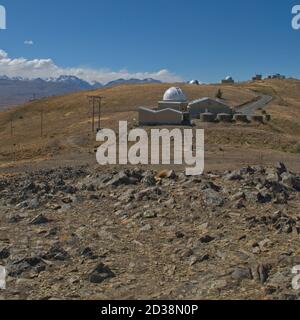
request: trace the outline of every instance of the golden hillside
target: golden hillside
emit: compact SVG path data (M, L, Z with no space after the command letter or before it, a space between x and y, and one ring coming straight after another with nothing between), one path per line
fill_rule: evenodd
M88 104L87 95L92 94L100 95L104 97L102 112L102 127L116 128L119 120L127 120L132 123L137 117L137 108L141 106L154 107L162 97L165 90L174 85L166 84L148 84L146 85L125 85L88 92L82 92L40 100L0 113L0 164L4 165L9 162L38 159L47 159L55 157L63 157L71 154L84 156L85 153L93 154L93 149L95 145L95 137L91 131L91 109ZM272 123L265 125L231 125L211 124L206 127L206 137L208 148L215 151L221 148L231 147L264 149L294 153L300 152L300 148L298 143L300 134L300 81L294 80L270 80L253 83L247 83L232 85L180 85L190 100L207 96L214 98L219 88L223 91L224 102L235 107L249 101L262 94L268 94L273 96L274 100L268 107L268 111L273 117ZM41 113L43 109L43 134L41 137Z

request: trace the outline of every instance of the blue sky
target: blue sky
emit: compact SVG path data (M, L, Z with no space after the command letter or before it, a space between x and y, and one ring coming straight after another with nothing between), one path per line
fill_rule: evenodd
M7 8L7 30L0 30L0 47L3 61L0 60L0 74L7 73L15 76L18 72L23 76L55 76L61 73L71 73L90 80L108 81L119 76L130 77L152 76L166 80L184 80L197 79L204 82L216 82L228 74L239 80L247 79L255 73L281 73L291 76L300 77L300 31L293 30L291 26L292 15L291 10L294 5L300 4L300 0L291 1L287 0L187 0L183 1L157 0L88 0L84 1L64 0L0 0L0 4ZM33 44L25 44L24 41L33 41Z

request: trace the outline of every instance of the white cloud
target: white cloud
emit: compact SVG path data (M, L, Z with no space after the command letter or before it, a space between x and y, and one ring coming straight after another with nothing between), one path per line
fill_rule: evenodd
M7 57L7 54L4 50L0 49L0 60L3 59Z
M34 44L33 40L25 40L24 43L26 45L33 45Z
M127 79L134 78L140 79L151 78L165 82L179 82L183 80L178 76L165 69L155 72L139 72L133 73L126 70L114 71L107 69L96 69L83 67L65 68L57 66L52 59L37 59L29 60L21 57L19 58L10 58L8 54L3 50L0 49L0 75L6 75L10 77L22 77L31 79L34 78L43 78L58 77L62 75L73 75L89 82L97 81L104 84L111 81L121 78Z

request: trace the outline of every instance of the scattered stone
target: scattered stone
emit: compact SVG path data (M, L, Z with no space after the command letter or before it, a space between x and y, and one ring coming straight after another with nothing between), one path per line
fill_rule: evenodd
M113 179L108 182L107 185L110 186L118 187L122 185L134 185L138 183L139 182L138 178L132 175L131 174L129 171L121 171L120 173L116 175Z
M156 181L155 176L152 172L148 171L147 171L144 176L142 180L142 183L147 186L151 187L156 185Z
M0 177L0 209L1 213L0 252L1 265L6 266L8 274L7 290L0 293L4 299L19 298L38 299L60 296L68 299L97 298L118 297L149 298L149 294L156 299L175 296L189 299L194 297L209 298L227 297L232 298L294 298L300 296L290 288L293 277L292 268L300 264L299 251L297 245L300 233L299 200L299 175L291 172L282 164L275 167L247 167L225 174L208 172L199 177L189 177L182 173L177 175L172 171L157 174L139 169L130 169L119 172L117 167L104 174L102 168L76 170L72 168L58 168ZM91 283L100 283L115 276L106 264L115 266L120 270L118 278L98 288L82 282L83 273ZM136 296L136 285L142 278L147 279L145 289L138 290L140 296ZM56 217L49 227L45 225L51 217ZM99 257L103 259L103 264L97 265ZM28 226L29 221L37 226L33 228ZM95 262L97 267L90 272Z
M110 268L106 266L102 263L99 263L96 267L89 275L89 277L88 277L90 282L95 284L99 284L108 279L115 277L115 275L111 270Z
M176 174L174 170L165 170L158 172L155 176L156 181L160 181L160 180L168 178L169 179L174 179L176 178Z
M201 263L210 259L210 258L209 254L205 254L201 256L192 256L190 260L190 266L192 266L198 263Z
M259 192L257 195L257 202L263 204L264 204L268 203L272 201L272 196L269 194L263 192Z
M241 280L248 279L252 279L252 274L250 269L249 268L241 267L236 267L232 273L231 277L235 280Z
M214 239L215 241L215 238L208 235L206 235L200 238L200 242L206 244L212 242Z
M259 278L260 281L263 285L266 282L269 276L270 268L271 268L270 265L262 264L261 264L257 267L257 271Z
M94 254L91 248L88 247L84 249L81 254L83 256L86 258L94 260L98 258L97 255Z
M42 256L43 259L51 261L53 260L62 261L69 259L69 254L63 249L59 243L56 243L56 244L52 246L48 252Z
M27 208L31 210L36 209L40 207L40 202L38 197L36 197L32 199L28 202Z
M225 174L225 178L224 176L225 180L232 181L238 180L242 180L242 176L240 172L241 171L234 171L232 172L231 172L226 175Z
M151 231L152 230L152 226L149 224L147 224L140 228L140 231L143 232Z
M203 195L205 204L209 206L213 206L220 207L224 205L224 201L223 197L219 195L219 193L211 189L207 189L203 191Z
M282 175L282 174L287 172L287 169L284 163L280 162L276 164L275 169L276 169L278 174L281 175Z
M144 218L148 219L152 219L157 217L157 213L156 213L152 211L146 211L143 215Z
M37 215L33 220L31 220L30 224L35 225L39 225L46 224L50 222L50 220L46 218L43 214L41 214Z
M4 248L0 248L0 259L6 259L10 256L10 252L9 248L5 247Z
M176 231L175 234L176 238L181 239L185 237L185 234L184 233L180 231Z
M38 273L42 272L46 269L46 265L45 263L40 257L36 256L37 257L24 257L26 258L20 257L16 257L12 260L8 262L7 268L8 272L8 275L12 277L17 277L21 276L24 272L30 271L34 271Z

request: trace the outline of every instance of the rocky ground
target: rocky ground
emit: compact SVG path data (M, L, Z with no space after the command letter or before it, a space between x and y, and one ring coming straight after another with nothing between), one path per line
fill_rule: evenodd
M54 169L0 177L0 265L8 267L7 290L0 291L0 298L5 299L299 299L300 293L292 289L292 268L300 263L300 175L292 173L281 163L274 167L246 167L233 172L209 173L199 177L187 177L182 173L171 171L154 172L130 169L126 171L98 172L88 167Z

